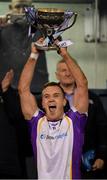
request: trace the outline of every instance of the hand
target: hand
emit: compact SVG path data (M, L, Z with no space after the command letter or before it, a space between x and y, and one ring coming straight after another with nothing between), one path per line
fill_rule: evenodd
M58 47L58 43L60 42L57 38L55 41L56 46L57 44L58 50L57 49L58 55L59 53L62 57L67 54L67 47Z
M104 165L104 160L100 159L96 159L92 167L93 172L94 171L98 169L103 169Z
M68 54L67 49L67 47L62 47L64 48L59 48L59 52L58 52L62 57L67 54Z
M7 25L7 20L5 16L3 17L0 16L0 27L3 27Z
M34 41L31 46L31 53L39 54L40 49L39 51L37 48L35 43ZM44 40L44 38L40 37L42 38L40 38L35 42L37 43L42 44Z
M12 82L14 76L14 72L13 69L10 69L6 74L1 83L2 87L2 91L5 92L7 91Z

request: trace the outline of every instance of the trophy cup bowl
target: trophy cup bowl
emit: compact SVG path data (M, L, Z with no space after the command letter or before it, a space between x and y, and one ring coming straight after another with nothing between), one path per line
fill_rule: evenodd
M38 11L38 19L40 23L46 24L50 26L56 25L59 26L64 20L64 13L63 9L49 8L39 8Z
M43 50L57 50L58 48L56 44L55 46L55 40L60 38L61 40L61 36L60 35L66 30L73 26L76 21L77 13L75 13L71 11L66 11L62 9L52 8L39 8L35 10L32 6L31 8L27 9L27 7L25 10L27 17L29 23L34 33L34 29L38 29L41 33L42 37L43 35L44 40L43 44L39 44L37 43L35 44L38 49ZM74 20L72 22L69 26L69 22L71 18ZM74 18L72 18L73 15Z
M41 47L41 46L36 45L38 49L45 50L53 50L57 49L57 47L54 43L54 40L52 35L55 33L55 28L59 27L61 23L62 24L64 20L64 13L63 9L49 8L39 8L38 11L38 27L40 31L41 31L44 38L48 37L49 38L49 42L48 46Z

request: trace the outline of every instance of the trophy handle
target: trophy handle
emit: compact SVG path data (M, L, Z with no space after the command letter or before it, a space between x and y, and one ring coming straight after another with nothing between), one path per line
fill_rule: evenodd
M70 26L60 30L56 30L59 32L65 31L66 30L70 28L75 24L77 17L78 14L77 13L73 13L74 18L72 24Z
M74 13L74 19L71 25L67 28L66 29L70 28L75 24L77 17L78 14L76 13Z

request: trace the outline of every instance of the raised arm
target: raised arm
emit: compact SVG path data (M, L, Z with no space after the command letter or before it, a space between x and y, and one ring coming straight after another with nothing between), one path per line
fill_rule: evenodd
M26 120L30 120L38 108L37 105L35 98L30 91L30 87L34 72L37 62L37 61L39 54L39 53L36 48L34 44L32 42L31 53L27 61L21 74L18 86L18 89L20 97L22 111L24 116Z
M70 55L67 51L67 49L65 48L60 48L60 55L62 56L70 71L75 80L76 84L76 89L75 87L74 94L73 105L80 113L87 112L88 112L88 83L86 78L84 74L79 66L76 62Z

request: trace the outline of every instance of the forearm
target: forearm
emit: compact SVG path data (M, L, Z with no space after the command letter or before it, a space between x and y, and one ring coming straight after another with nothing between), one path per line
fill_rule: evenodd
M71 78L73 78L73 82L77 83L76 84L76 87L74 91L73 102L73 106L81 113L87 112L88 110L88 82L83 72L79 66L76 62L64 48L61 48L61 52L60 54L63 58L63 59L65 62L68 68L71 75Z
M85 83L86 86L87 82L87 81L86 77L83 72L79 66L76 62L75 59L72 58L69 53L64 53L63 55L63 59L64 59L68 67L76 82L76 84L83 86L81 85Z
M31 92L30 89L31 82L33 77L35 68L37 63L37 61L39 54L38 50L37 50L35 45L33 42L31 48L31 52L30 56L27 61L24 67L20 77L18 88L19 93L20 97L21 106L23 114L26 120L30 120L31 119L33 115L36 111L38 109L36 100L35 99L35 98Z

